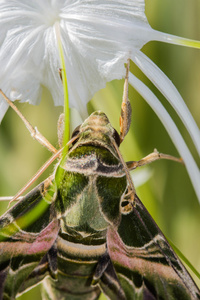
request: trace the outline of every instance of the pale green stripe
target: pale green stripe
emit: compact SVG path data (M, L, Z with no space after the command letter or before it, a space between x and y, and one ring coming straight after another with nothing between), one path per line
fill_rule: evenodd
M190 47L200 49L200 41L191 39L184 38L177 36L169 34L168 34L158 31L151 29L151 33L150 33L152 36L151 40L155 40L172 44L175 44Z
M200 49L200 41L187 39L177 38L175 38L174 41L175 43L181 45L189 47L196 48Z

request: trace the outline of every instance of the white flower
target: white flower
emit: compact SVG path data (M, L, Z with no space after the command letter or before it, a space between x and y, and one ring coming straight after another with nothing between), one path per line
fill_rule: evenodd
M69 97L70 105L78 109L84 119L87 115L86 103L91 99L95 92L104 87L106 82L115 79L124 77L124 64L129 56L156 86L176 110L189 132L200 154L200 137L199 130L180 95L172 83L153 62L146 57L140 50L143 45L152 39L172 43L200 47L200 43L183 39L153 30L148 23L145 13L145 5L144 0L19 0L0 0L0 88L13 100L17 99L35 104L39 103L42 85L46 86L50 91L57 106L63 104L63 92L58 70L60 66L55 33L55 24L59 21L64 51L69 91ZM144 97L146 101L150 103L166 127L185 162L200 200L200 176L199 171L184 142L180 144L179 133L176 127L162 105L156 100L154 95L133 76L130 76L130 82ZM0 105L0 120L2 119L8 107L2 99Z

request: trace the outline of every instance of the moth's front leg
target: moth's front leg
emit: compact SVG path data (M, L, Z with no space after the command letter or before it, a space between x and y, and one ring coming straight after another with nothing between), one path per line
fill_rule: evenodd
M126 73L124 85L123 98L121 107L120 124L120 142L121 144L129 130L131 123L131 119L132 111L130 102L128 96L128 87L129 73L130 63L130 59L128 59L126 69Z
M35 129L30 123L22 114L10 99L6 96L2 90L0 90L1 95L3 96L6 101L18 115L24 123L26 127L29 131L32 137L38 141L41 144L45 147L51 152L53 153L57 153L57 149L39 132L36 126Z
M138 161L132 161L126 162L127 168L128 166L129 171L132 170L137 169L135 168L140 167L151 163L158 160L163 159L171 160L177 162L184 164L182 158L178 158L167 154L160 153L155 149L154 148L154 152L151 153L145 157Z

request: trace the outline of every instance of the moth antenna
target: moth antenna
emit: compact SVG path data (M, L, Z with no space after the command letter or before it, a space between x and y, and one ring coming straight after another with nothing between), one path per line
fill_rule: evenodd
M3 197L0 197L0 202L5 201L9 201L10 202L13 198L15 196L7 196ZM24 196L21 196L19 197L14 201L20 201L23 197Z
M23 115L14 104L4 93L0 88L0 92L6 101L18 115L24 123L26 127L29 131L32 137L36 140L41 144L46 147L49 151L53 153L57 153L57 149L39 132L36 126L35 129L30 123Z
M154 152L151 153L140 160L138 161L130 161L126 163L127 167L128 167L129 171L148 164L161 159L171 160L176 162L181 163L184 165L184 162L182 158L178 158L167 154L160 153L156 150L158 149L154 149Z
M51 164L55 159L59 157L62 152L64 148L63 146L62 148L58 150L55 154L53 154L50 158L36 173L28 182L23 188L19 190L19 191L12 199L9 203L8 206L9 207L12 202L15 201L29 188L42 174ZM72 143L77 139L79 135L78 135L74 137L67 143L68 146Z
M61 153L63 149L62 147L59 151L58 151L46 162L45 163L36 173L28 182L23 188L19 190L19 191L13 198L9 203L8 208L12 202L15 201L20 196L35 182L42 174L48 167Z
M128 59L126 67L126 73L124 85L123 98L121 107L120 124L120 142L121 144L124 139L124 138L128 132L130 127L132 111L130 102L128 98L128 87L130 63L130 59Z

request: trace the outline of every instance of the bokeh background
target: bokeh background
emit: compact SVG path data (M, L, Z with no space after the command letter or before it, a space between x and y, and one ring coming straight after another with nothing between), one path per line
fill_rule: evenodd
M158 161L148 167L153 172L150 180L144 185L136 189L137 193L162 230L186 256L195 267L200 271L200 241L199 237L200 219L200 208L191 183L184 166L170 161ZM52 155L37 142L32 139L29 133L15 112L9 109L0 127L0 196L14 195L36 172L45 161ZM143 47L143 52L151 58L173 82L183 97L199 127L200 126L200 50L193 49L156 42L151 42ZM140 96L131 87L129 97L131 101L133 112L131 130L121 147L125 160L138 160L150 153L155 147L161 152L177 156L177 152L162 124L152 110ZM181 36L200 40L200 2L196 0L146 0L146 12L150 25L157 30ZM18 107L31 124L38 127L39 131L54 145L58 146L57 139L57 119L62 111L62 107L54 107L51 97L45 89L40 106L35 106L17 103ZM103 110L107 115L115 128L120 129L118 124L123 87L123 81L115 81L108 84L105 89L97 93L88 106L89 112L98 109ZM160 99L168 110L175 121L200 167L200 161L187 132L176 114L163 97L139 70L132 64L130 70L146 83ZM20 299L41 299L39 286L19 298ZM54 170L52 165L35 184L47 177ZM1 202L0 207L1 214L6 210L8 202ZM198 285L200 281L193 275Z

